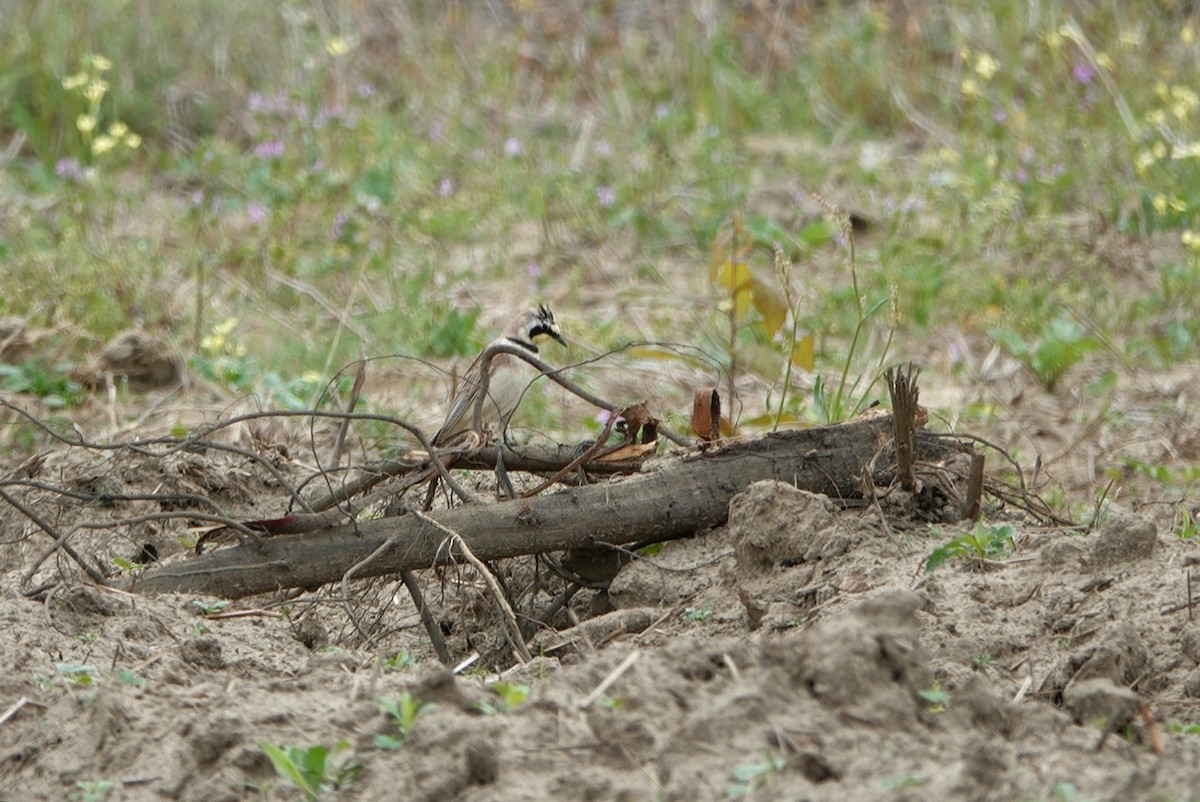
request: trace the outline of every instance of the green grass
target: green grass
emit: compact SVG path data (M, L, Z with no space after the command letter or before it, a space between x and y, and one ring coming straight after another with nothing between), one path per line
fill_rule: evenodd
M1079 7L1061 2L889 9L874 3L840 4L801 22L734 14L723 6L708 20L681 4L671 23L628 24L616 38L606 11L588 7L581 22L550 6L496 25L430 5L380 19L349 7L329 17L307 10L176 0L145 15L124 3L97 3L82 14L30 0L0 0L0 15L22 23L0 29L0 137L17 143L1 189L0 254L6 269L0 315L26 316L31 326L76 332L66 360L80 362L108 337L134 323L170 336L196 365L212 327L235 317L242 355L222 382L234 391L305 400L307 375L327 376L362 355L402 354L446 360L478 349L510 311L493 307L548 297L591 346L608 347L645 336L691 342L759 381L763 399L751 399L742 418L762 424L839 417L798 390L781 393L781 348L807 332L813 335L813 366L825 386L869 386L890 332L908 342L935 341L948 329L996 342L1025 363L1052 392L1083 363L1121 369L1140 361L1162 366L1196 356L1200 241L1200 111L1194 24L1172 5ZM793 263L786 340L774 343L763 308L745 310L730 338L727 287L702 278L729 221L740 215L750 239L743 263L758 276L775 277L774 244ZM855 235L857 290L847 268L844 243L808 194L824 192L870 223ZM1134 276L1127 257L1153 250L1154 270ZM896 309L863 321L862 310L895 297ZM80 77L105 80L105 92L88 97Z

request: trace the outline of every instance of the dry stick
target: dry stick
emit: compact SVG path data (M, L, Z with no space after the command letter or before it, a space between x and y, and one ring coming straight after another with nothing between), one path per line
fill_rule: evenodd
M15 716L25 705L29 704L29 699L25 697L21 697L2 714L0 714L0 725L2 725Z
M437 654L443 665L449 665L452 659L439 624L426 603L415 573L411 570L405 569L401 571L401 580L408 590L417 608L422 622Z
M347 407L346 412L352 415L360 397L362 388L366 377L366 367L367 363L365 359L360 359L358 364ZM342 419L337 432L333 448L332 458L332 464L335 468L340 464L346 437L351 422L351 418L347 417Z
M1161 755L1164 751L1164 747L1161 736L1158 730L1156 722L1148 706L1145 702L1141 702L1139 708L1139 712L1145 726L1150 743L1153 754Z
M610 415L603 431L593 444L581 454L549 478L545 480L536 487L521 494L520 498L528 498L539 494L590 460L603 448L604 444L611 432L617 418L616 414Z
M981 453L975 453L971 457L968 479L962 514L963 519L973 521L979 517L981 509L982 494L984 481L985 456Z
M435 520L414 507L411 511L421 520L446 534L452 543L457 545L462 555L476 570L484 580L501 612L505 625L504 631L507 639L521 661L527 663L533 658L523 640L515 614L505 598L495 578L482 561L477 558L467 545L464 539L457 532Z
M579 710L587 709L619 679L641 656L641 651L635 648L613 669L579 705Z
M46 556L61 548L65 552L80 566L97 585L107 585L106 580L96 568L85 561L82 555L67 543L67 535L60 534L56 529L43 519L34 511L23 504L0 488L0 498L2 498L28 518L55 541L55 546ZM45 557L43 557L21 578L21 586L25 587Z

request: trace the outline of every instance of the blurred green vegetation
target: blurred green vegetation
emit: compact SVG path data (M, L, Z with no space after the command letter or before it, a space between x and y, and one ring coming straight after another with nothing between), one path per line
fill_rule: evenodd
M692 345L728 355L766 345L792 357L762 363L741 360L771 387L794 362L796 343L811 335L816 371L841 374L850 354L867 371L897 327L914 340L950 330L997 341L1051 387L1084 358L1160 364L1195 357L1200 318L1200 97L1196 21L1185 4L984 3L781 3L769 15L735 4L381 3L336 4L100 0L80 5L0 0L0 315L22 315L30 326L82 330L93 343L134 324L168 332L194 359L206 363L202 341L229 318L252 365L288 366L273 371L274 381L289 385L315 370L328 374L362 354L468 355L491 335L479 322L480 308L513 298L550 298L598 348L633 338L611 319L628 309L661 328L643 333L678 340L681 309ZM747 268L777 280L776 259L792 264L786 326L768 325L759 306L729 314L729 290L706 269L735 216L745 222ZM847 241L811 193L821 194L864 222L854 237L857 285L850 281ZM800 418L815 416L799 394L774 412ZM863 334L862 308L896 307Z

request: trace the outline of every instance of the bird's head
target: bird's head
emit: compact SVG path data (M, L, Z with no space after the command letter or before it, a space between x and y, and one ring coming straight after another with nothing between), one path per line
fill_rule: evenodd
M537 308L526 311L516 318L510 326L509 336L515 339L519 339L536 346L547 339L552 339L565 346L566 342L554 318L553 314L547 306L540 304Z

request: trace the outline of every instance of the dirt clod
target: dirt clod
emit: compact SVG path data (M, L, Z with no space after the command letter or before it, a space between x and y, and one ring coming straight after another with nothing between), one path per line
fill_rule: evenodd
M1069 686L1064 693L1064 705L1078 724L1101 725L1111 731L1118 731L1133 721L1138 714L1141 702L1136 692L1116 685L1109 679L1100 678L1078 681Z
M1150 557L1153 553L1158 535L1158 531L1154 521L1148 518L1126 514L1115 516L1101 527L1094 537L1088 557L1089 568L1098 571Z

